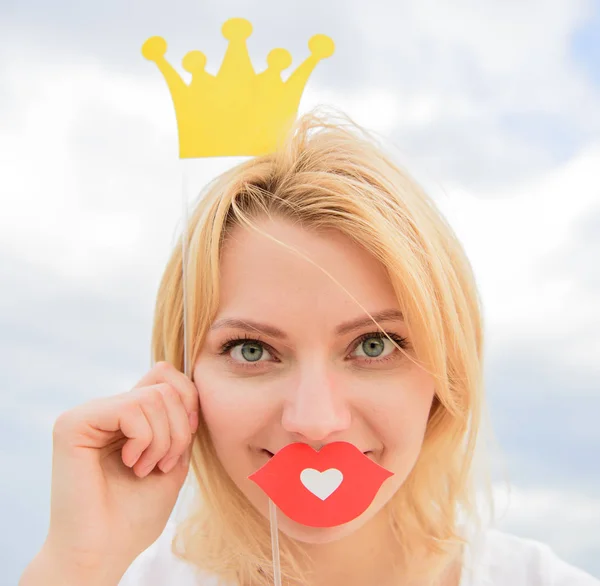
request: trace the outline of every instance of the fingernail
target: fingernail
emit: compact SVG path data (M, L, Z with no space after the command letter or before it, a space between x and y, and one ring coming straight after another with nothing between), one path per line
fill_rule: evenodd
M151 463L149 464L148 464L141 469L141 473L142 477L144 477L148 475L153 469L155 464Z
M160 465L160 469L164 472L162 473L167 473L173 468L176 463L177 459L177 457L172 457L170 458Z
M138 451L140 452L135 453L133 457L131 457L130 462L132 463L128 464L128 467L133 468L133 467L138 461L142 454L143 450Z
M198 413L194 411L189 416L189 421L192 432L194 434L197 430L199 422L199 418Z

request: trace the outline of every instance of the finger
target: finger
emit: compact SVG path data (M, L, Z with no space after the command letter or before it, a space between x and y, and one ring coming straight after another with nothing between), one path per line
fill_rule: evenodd
M171 364L165 361L160 361L155 364L150 371L143 376L134 387L134 389L153 385L165 382L173 385L181 395L183 403L188 414L199 412L199 397L197 388L190 379Z
M124 464L132 469L146 448L151 444L153 437L152 427L141 406L137 401L123 409L121 417L120 428L123 434L129 439L122 448L121 457Z
M144 448L151 442L152 432L149 424L135 397L124 394L117 396L92 400L60 415L54 426L54 438L73 447L94 448L102 448L114 442L116 432L120 432L126 437L134 448L139 447ZM125 452L132 452L131 445Z
M135 465L134 470L138 476L144 477L152 471L159 460L163 458L170 448L170 426L162 393L155 388L148 388L144 395L139 401L141 407L150 424L152 431L152 441Z
M158 467L165 473L169 472L175 465L182 454L190 443L192 438L192 431L187 413L180 396L170 385L165 385L165 388L161 390L166 407L170 430L170 448L166 455L158 462Z

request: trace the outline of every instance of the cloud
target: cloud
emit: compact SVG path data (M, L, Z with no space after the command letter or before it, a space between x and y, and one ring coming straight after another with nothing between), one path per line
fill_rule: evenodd
M586 213L581 215L574 221L570 231L570 241L547 262L545 266L552 265L547 270L553 272L557 278L567 278L571 275L575 275L583 289L592 297L597 299L600 294L600 271L599 267L600 235L600 204L591 204ZM598 187L594 184L595 178L589 175L588 192L597 191ZM572 193L580 190L585 187L581 184L570 186L568 190L570 201Z
M490 415L500 451L490 462L497 478L510 480L526 488L533 488L540 485L577 492L591 496L597 495L600 484L600 469L595 464L600 443L600 432L595 421L600 404L597 375L583 370L568 370L560 360L548 359L541 351L530 352L531 345L526 346L518 344L503 348L495 355L491 355L486 367L486 391L488 398Z
M588 16L591 4L587 2L541 1L536 0L511 4L465 0L448 4L430 1L396 4L375 1L366 12L357 4L353 4L352 17L362 22L365 49L360 54L371 65L360 77L364 85L385 86L395 97L400 114L392 135L403 150L420 159L439 180L451 179L485 191L493 185L506 185L532 177L571 157L584 142L598 135L599 125L594 115L600 96L586 70L575 64L571 43L574 34ZM415 123L406 122L416 110Z
M525 488L513 486L509 492L500 485L495 487L494 493L500 520L498 528L525 537L538 540L551 546L559 556L568 562L579 567L584 567L595 576L600 576L600 560L597 556L597 540L600 523L600 501L599 497L584 496L574 490L557 490L551 487L543 487Z
M600 321L600 312L590 285L598 280L600 272L594 258L596 249L593 211L596 207L597 189L596 170L600 164L600 144L585 149L566 163L523 184L512 186L510 190L494 189L481 200L458 186L449 187L443 192L438 186L437 201L444 213L450 220L465 248L474 268L482 294L486 319L491 332L490 342L496 351L500 345L529 344L534 352L536 340L544 339L548 342L540 352L549 360L561 360L566 368L582 368L598 374L598 349L597 332Z

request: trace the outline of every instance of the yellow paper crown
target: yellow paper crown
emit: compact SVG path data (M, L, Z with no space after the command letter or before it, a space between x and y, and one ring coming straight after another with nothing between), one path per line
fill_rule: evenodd
M319 61L332 55L334 51L333 40L325 35L314 35L309 41L310 56L297 68L285 82L281 80L281 72L290 66L292 58L286 49L273 49L267 57L268 69L258 74L254 72L245 41L252 34L252 24L245 19L233 18L223 23L222 34L230 42L221 67L216 77L205 71L206 57L201 51L190 51L182 60L182 67L193 76L188 86L165 58L167 43L162 37L151 37L141 46L144 58L155 62L167 82L175 108L178 128L180 158L190 158L220 156L255 156L275 151L279 141L294 121L306 82Z

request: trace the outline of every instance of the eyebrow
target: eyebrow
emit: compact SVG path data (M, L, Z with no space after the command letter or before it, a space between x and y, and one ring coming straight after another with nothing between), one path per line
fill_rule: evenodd
M222 318L213 323L210 329L212 331L224 328L234 328L244 330L250 332L258 332L276 339L287 340L289 339L286 333L274 326L249 319L229 318ZM338 325L335 330L336 335L344 335L369 325L373 324L373 320L367 316L355 319ZM396 309L388 309L373 313L372 316L377 322L404 321L402 312Z

